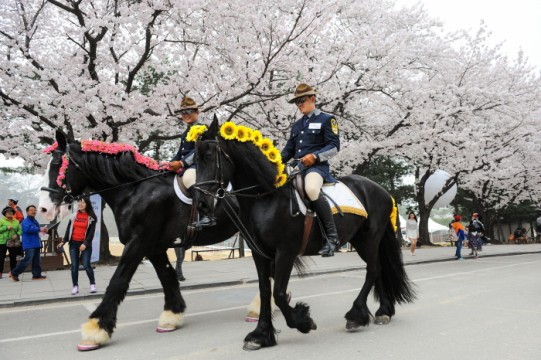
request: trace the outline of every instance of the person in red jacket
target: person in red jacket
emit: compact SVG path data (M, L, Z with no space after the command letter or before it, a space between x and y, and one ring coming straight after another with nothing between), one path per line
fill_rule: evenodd
M8 206L12 207L15 211L15 215L14 216L21 224L24 219L24 216L22 210L17 204L18 204L18 200L14 199L8 199Z
M67 227L63 241L58 246L59 250L63 247L65 243L69 242L69 246L71 262L72 288L71 294L75 295L79 293L78 275L79 267L79 260L82 254L83 266L86 272L90 282L90 293L96 293L96 287L94 273L90 262L92 251L92 242L94 235L97 218L94 212L90 201L87 197L78 201L78 209L76 213L72 215Z

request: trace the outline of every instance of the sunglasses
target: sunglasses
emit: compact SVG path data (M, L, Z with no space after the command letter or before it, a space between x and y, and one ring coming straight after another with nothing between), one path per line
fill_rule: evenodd
M190 115L198 111L194 109L185 109L187 110L183 110L179 111L179 114L182 115Z
M310 96L302 96L302 97L295 99L294 103L297 105L300 105L304 103L309 97Z

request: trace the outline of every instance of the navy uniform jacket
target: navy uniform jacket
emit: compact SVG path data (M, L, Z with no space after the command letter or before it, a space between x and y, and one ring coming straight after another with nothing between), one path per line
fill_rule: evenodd
M197 124L195 123L188 126L186 130L182 134L180 137L181 141L178 151L174 158L170 161L182 161L184 165L184 170L191 168L195 168L194 158L195 150L195 142L190 142L186 141L187 134L191 128L191 126Z
M284 163L293 158L299 159L308 154L312 153L317 157L316 162L313 166L306 169L306 173L314 171L319 173L323 178L325 182L337 182L330 174L328 160L337 154L340 149L340 145L338 125L334 115L324 113L316 109L306 121L307 116L304 116L293 124L290 137L281 153L282 159ZM303 170L304 166L299 162L298 167Z

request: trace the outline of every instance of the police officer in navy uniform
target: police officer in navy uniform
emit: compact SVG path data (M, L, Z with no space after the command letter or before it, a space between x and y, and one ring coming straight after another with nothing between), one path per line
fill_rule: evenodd
M194 162L195 148L195 142L188 142L186 138L192 126L197 124L199 119L199 109L195 101L191 98L185 97L181 102L179 110L174 113L180 114L182 120L187 126L187 127L180 137L181 142L177 153L169 164L172 171L177 171L181 169L182 182L193 199L193 190L192 186L196 183L196 166ZM211 220L208 216L205 216L199 220L198 225L205 226L210 226L215 225L215 220Z
M328 160L337 154L340 149L339 130L335 116L322 112L316 108L316 90L306 84L302 83L297 86L293 98L288 101L296 104L303 116L293 124L290 137L281 153L284 163L293 158L297 160L297 165L304 173L304 181L305 191L312 205L324 228L327 241L319 252L323 256L334 256L334 247L340 245L332 213L329 204L321 192L321 188L324 182L337 182L330 174Z

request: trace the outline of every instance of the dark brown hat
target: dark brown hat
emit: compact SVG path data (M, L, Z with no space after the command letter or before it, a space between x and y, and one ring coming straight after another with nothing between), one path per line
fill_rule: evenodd
M294 103L296 99L304 96L311 95L315 95L317 94L316 90L307 84L303 83L300 83L296 88L294 93L294 97L287 101L290 103Z
M180 111L190 109L194 109L198 110L198 107L196 103L193 99L189 97L186 97L182 99L180 106Z

